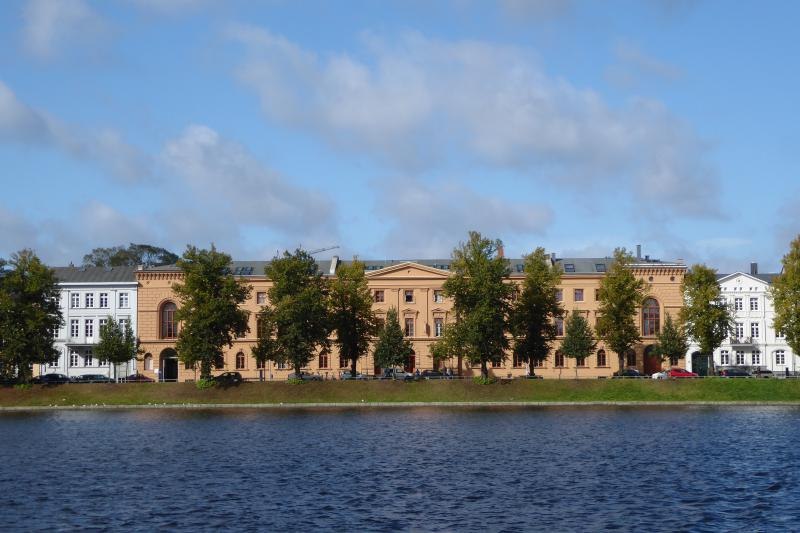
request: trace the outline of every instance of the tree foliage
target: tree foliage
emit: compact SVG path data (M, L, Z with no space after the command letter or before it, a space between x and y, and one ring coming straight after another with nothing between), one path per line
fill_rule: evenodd
M605 277L601 280L598 294L600 302L596 324L596 330L598 335L612 351L618 355L620 372L623 368L625 354L635 346L640 340L640 331L636 320L638 311L643 301L647 284L642 280L636 278L630 267L633 262L633 257L623 248L614 250L614 259Z
M59 305L59 291L54 273L51 269L47 268L31 250L25 249L13 255L7 265L11 267L0 274L0 372L5 379L16 378L20 383L30 381L32 365L49 363L58 360L59 353L53 346L53 333L62 325L62 316Z
M253 352L258 361L271 360L279 364L290 364L297 375L318 354L329 353L331 325L326 282L309 252L298 249L294 253L284 252L283 257L275 257L265 270L266 276L274 282L268 293L269 302L259 312L259 340Z
M372 308L372 295L365 276L365 264L355 259L350 265L344 264L340 265L336 272L336 276L330 284L329 296L331 327L334 333L334 343L338 348L340 357L348 361L351 367L352 376L356 376L358 359L367 353L372 336L376 333L377 321Z
M770 290L774 303L775 312L774 329L784 334L787 342L795 354L800 353L800 235L791 242L789 251L782 259L782 273L774 279Z
M223 346L232 346L235 337L244 335L248 330L249 312L238 307L249 297L250 287L236 280L231 273L229 267L231 260L230 255L217 251L213 245L209 251L189 246L177 264L184 274L183 282L174 284L173 289L180 301L175 317L181 324L176 345L180 360L190 365L199 364L202 379L210 377L213 362L223 357Z
M671 315L667 314L664 326L657 335L657 342L653 345L652 354L660 357L661 362L668 358L673 365L680 358L685 356L689 347L688 338L682 325L676 324L672 319Z
M375 365L384 368L390 368L403 367L408 359L413 353L412 343L404 336L399 320L397 309L392 306L387 313L386 319L383 328L379 330L377 340L375 344L373 355Z
M731 310L722 297L715 270L702 265L694 265L684 278L682 286L684 305L680 313L680 321L684 325L686 334L698 344L702 354L711 355L731 333L733 327ZM709 368L713 363L713 358L709 357Z
M528 362L529 374L533 375L536 364L547 359L553 342L557 335L556 319L564 316L564 312L557 298L557 287L561 280L562 269L557 265L552 265L543 248L538 247L533 253L525 257L524 267L525 277L519 297L512 307L510 319L510 327L514 341L514 352L519 360Z
M109 267L147 265L156 266L174 264L179 260L179 256L163 248L145 244L138 244L130 243L128 247L120 246L105 248L95 248L88 254L83 256L83 266Z
M560 349L565 356L579 361L583 361L593 353L597 345L592 329L583 314L577 311L574 311L568 318L566 323L565 336L562 342ZM578 364L575 365L576 379L578 375Z
M451 275L443 285L445 295L452 298L455 322L449 326L471 365L480 364L482 377L488 380L488 362L503 362L509 342L506 332L513 286L504 282L509 273L509 262L499 252L502 248L502 241L484 238L477 231L470 231L468 242L463 242L452 252Z
M135 358L139 352L139 341L135 336L132 328L129 322L126 322L124 328L110 315L105 324L100 327L99 334L99 341L95 346L93 350L94 355L99 359L108 361L114 366L116 378L116 369L117 365L125 363Z

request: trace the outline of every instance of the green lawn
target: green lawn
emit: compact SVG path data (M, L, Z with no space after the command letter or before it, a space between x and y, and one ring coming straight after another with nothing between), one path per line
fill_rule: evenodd
M180 404L194 403L247 404L359 402L510 402L673 401L745 401L800 402L800 380L758 379L706 379L665 381L645 380L563 380L515 381L481 386L470 381L427 381L408 383L388 381L353 382L314 382L297 385L279 382L263 383L246 383L236 387L199 390L192 383L100 384L42 386L36 385L28 389L0 388L0 406L76 406L100 404L115 405Z

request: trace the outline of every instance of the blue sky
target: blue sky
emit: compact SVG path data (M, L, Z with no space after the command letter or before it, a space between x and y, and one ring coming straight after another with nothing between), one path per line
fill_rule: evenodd
M751 260L772 271L800 226L795 205L800 183L798 105L800 82L796 28L800 6L797 2L504 0L298 2L294 1L122 0L105 2L33 0L1 3L0 23L0 257L30 246L51 264L77 263L93 247L145 241L181 252L187 243L206 246L211 242L240 259L269 259L279 248L340 246L339 255L381 259L446 256L471 228L504 240L508 255L519 256L540 245L561 255L607 255L617 246L643 245L644 252L656 257L706 263L721 270L744 269Z

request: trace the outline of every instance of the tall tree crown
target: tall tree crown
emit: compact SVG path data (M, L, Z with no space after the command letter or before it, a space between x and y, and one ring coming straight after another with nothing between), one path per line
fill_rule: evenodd
M796 354L800 352L800 235L791 242L789 251L782 259L782 271L773 281L770 291L774 303L775 311L774 328L785 335L788 344Z
M729 307L721 296L720 288L717 280L716 271L704 265L693 265L684 278L682 289L684 301L684 305L680 313L680 319L683 324L689 337L698 343L701 353L710 355L729 336L732 329L732 314Z

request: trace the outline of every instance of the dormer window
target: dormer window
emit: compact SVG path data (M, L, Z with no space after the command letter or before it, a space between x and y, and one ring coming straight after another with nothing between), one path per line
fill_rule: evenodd
M567 272L574 273L575 271L575 265L571 263L568 263L564 265L564 271Z

